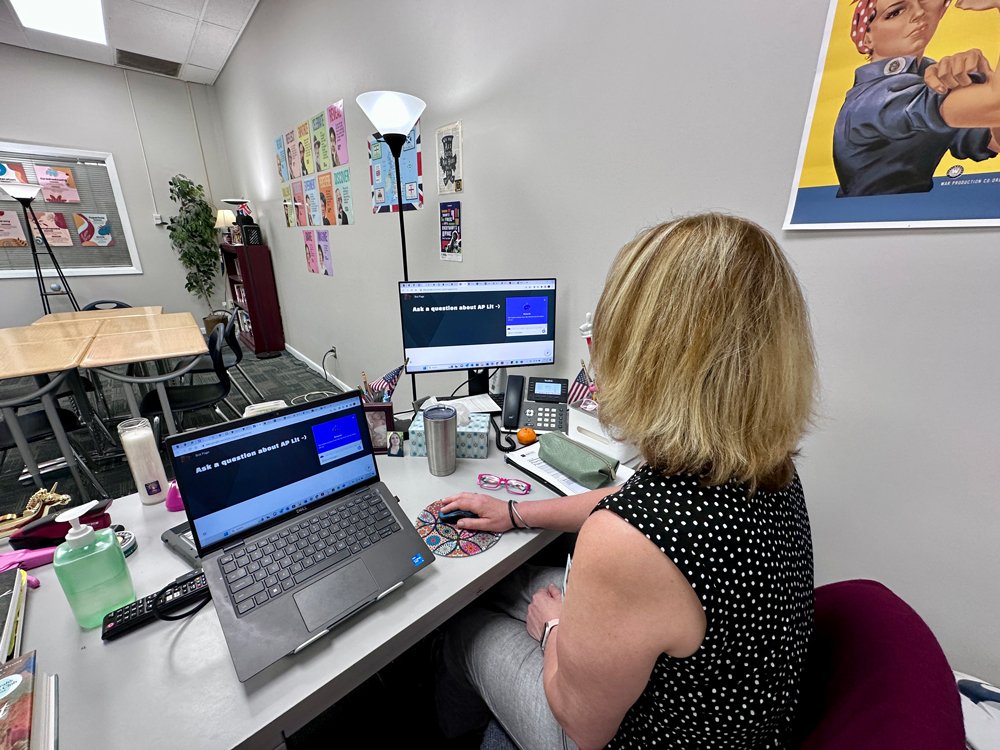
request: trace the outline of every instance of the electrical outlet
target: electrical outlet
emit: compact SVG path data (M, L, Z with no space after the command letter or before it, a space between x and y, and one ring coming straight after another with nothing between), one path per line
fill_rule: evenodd
M332 346L328 349L328 353L331 354L334 359L337 359L337 350L336 346Z

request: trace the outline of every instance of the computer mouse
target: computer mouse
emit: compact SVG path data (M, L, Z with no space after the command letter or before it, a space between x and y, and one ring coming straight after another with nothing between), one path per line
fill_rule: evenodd
M478 515L470 511L458 509L446 512L439 512L438 516L439 520L449 524L464 518L478 518Z

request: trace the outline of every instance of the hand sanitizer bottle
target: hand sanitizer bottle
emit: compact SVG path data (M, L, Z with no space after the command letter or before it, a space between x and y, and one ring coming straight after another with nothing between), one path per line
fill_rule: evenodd
M78 519L98 504L96 500L63 512L55 519L59 522L69 522L72 527L67 534L65 542L57 547L53 561L55 572L79 625L86 629L101 626L104 615L135 600L134 585L123 553L114 532L107 528L96 531L89 525L81 525Z

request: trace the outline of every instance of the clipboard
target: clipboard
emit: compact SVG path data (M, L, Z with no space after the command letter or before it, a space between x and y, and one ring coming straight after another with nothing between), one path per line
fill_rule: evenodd
M531 445L506 454L505 461L544 486L562 496L577 494L590 491L587 487L580 485L542 460L539 455L540 444L537 442ZM634 470L624 465L619 465L614 482L614 486L620 486L634 474Z

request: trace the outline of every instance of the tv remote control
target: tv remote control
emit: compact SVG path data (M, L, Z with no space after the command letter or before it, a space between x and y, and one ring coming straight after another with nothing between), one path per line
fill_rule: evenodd
M158 592L156 592L105 615L102 626L102 640L112 640L136 629L157 619L153 609L153 604ZM208 596L207 581L203 572L199 569L186 574L176 579L164 595L160 608L161 613L168 613L178 610L191 603Z

